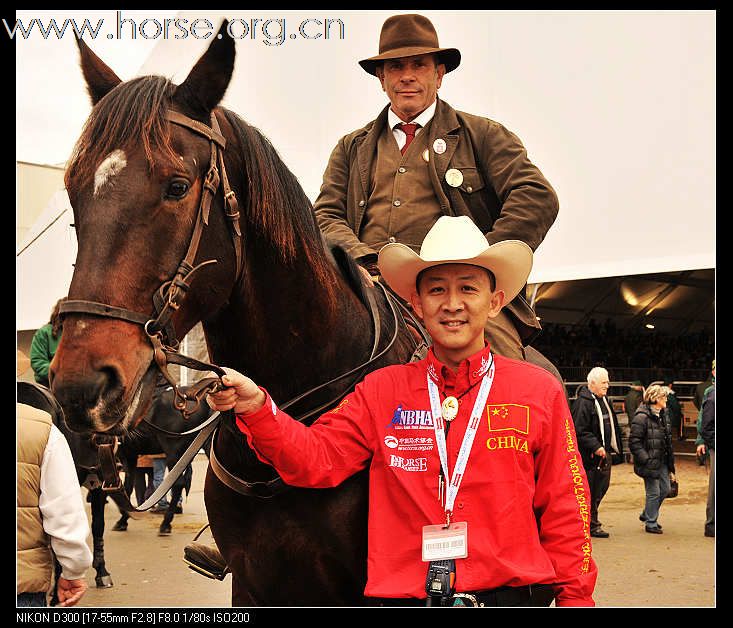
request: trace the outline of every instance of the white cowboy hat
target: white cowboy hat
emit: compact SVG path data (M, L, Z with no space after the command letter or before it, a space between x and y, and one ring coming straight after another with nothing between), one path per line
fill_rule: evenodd
M486 238L468 216L441 216L424 238L419 255L406 245L399 243L386 244L379 252L378 263L381 275L396 294L408 301L416 289L416 280L419 273L426 268L441 264L468 264L486 268L492 272L496 280L496 290L503 290L506 296L505 303L509 303L524 287L532 267L533 255L531 248L524 242L517 240L506 240L490 245Z

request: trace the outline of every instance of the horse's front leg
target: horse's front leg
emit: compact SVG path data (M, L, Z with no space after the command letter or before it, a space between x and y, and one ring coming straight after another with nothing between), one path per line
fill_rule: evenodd
M91 526L93 541L93 561L92 566L96 572L95 582L97 587L106 588L113 586L112 578L106 568L104 553L104 537L103 539L105 525L104 516L106 497L100 487L89 491L91 508L92 522Z
M159 527L159 536L166 536L171 534L172 528L171 524L174 518L174 515L179 503L184 488L182 484L175 482L171 490L171 497L169 501L168 506L163 519Z

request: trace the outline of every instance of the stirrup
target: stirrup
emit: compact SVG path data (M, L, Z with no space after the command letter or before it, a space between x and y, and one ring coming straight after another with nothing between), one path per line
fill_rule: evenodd
M218 549L202 543L197 543L196 541L204 530L210 525L207 522L198 532L191 543L184 548L184 553L183 562L187 564L190 569L206 577L222 581L230 571Z

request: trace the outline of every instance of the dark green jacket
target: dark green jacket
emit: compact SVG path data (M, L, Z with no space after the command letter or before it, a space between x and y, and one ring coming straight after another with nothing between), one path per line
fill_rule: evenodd
M30 350L30 360L36 382L48 387L49 385L48 377L49 365L58 347L61 337L61 333L55 338L52 333L52 325L49 323L37 330L32 340Z
M715 389L714 381L713 379L713 384L709 385L705 390L702 396L701 406L699 409L696 425L697 430L696 433L696 438L695 445L697 446L702 444L706 444L705 440L702 434L702 426L703 414L704 400L709 397L710 393ZM714 413L714 395L713 398L713 403L712 405Z
M679 428L682 420L682 409L678 399L674 391L671 391L667 398L666 414L671 428Z

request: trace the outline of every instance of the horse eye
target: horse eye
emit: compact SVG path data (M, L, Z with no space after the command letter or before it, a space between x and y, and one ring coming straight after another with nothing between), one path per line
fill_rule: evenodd
M166 192L166 196L169 198L178 199L176 200L183 198L187 193L189 189L189 185L188 182L182 179L176 179L171 181Z

